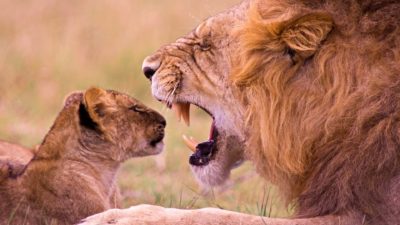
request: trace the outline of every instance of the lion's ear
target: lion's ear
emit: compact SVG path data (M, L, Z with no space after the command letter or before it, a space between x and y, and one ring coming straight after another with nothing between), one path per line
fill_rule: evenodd
M105 118L107 114L112 113L116 107L116 102L112 95L106 91L102 89L94 87L93 87L89 89L84 93L83 101L83 105L84 105L87 112L89 118L102 130L104 130L103 124L104 118Z
M331 17L327 14L323 13L312 13L305 15L285 22L283 29L281 33L281 39L287 46L289 50L296 54L294 57L300 57L304 59L309 57L313 55L317 50L321 43L321 42L325 40L327 36L333 28L333 21Z

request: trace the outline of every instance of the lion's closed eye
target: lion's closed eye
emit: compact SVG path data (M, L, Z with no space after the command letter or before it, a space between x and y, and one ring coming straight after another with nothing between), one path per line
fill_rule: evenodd
M206 39L201 40L198 44L198 48L199 47L201 51L207 51L211 49L212 45L210 41Z

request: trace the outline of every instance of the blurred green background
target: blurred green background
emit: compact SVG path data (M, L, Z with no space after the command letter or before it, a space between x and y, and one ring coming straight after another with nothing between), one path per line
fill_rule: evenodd
M203 124L212 124L209 116L197 109L192 109L192 126L189 128L178 122L171 111L152 99L149 83L142 74L140 68L143 59L164 44L174 41L178 37L186 34L204 19L239 2L239 0L99 0L93 1L83 0L56 1L52 0L0 0L0 139L18 143L30 147L40 143L62 106L65 96L72 91L86 89L92 85L128 93L162 113L168 120L165 152L155 157L132 159L125 163L120 172L119 179L125 207L141 203L156 204L168 207L187 208L216 207L260 215L285 216L290 213L282 206L274 188L258 177L250 163L235 170L230 181L221 187L206 191L197 184L192 175L187 161L190 154L181 139L181 134L188 134L200 140L206 139L209 131Z

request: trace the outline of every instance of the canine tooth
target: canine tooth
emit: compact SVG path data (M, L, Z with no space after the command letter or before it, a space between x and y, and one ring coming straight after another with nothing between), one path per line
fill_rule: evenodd
M175 113L179 122L181 121L182 113L181 104L177 103L173 103L172 105L172 109Z
M196 146L199 144L191 137L189 139L186 135L182 135L182 137L185 143L189 149L193 152L197 151L196 150Z
M181 114L184 121L187 126L190 126L190 103L182 103L181 106Z

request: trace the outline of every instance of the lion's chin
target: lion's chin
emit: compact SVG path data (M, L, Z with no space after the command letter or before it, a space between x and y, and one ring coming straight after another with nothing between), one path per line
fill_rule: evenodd
M212 187L221 185L229 178L230 174L230 169L226 169L226 167L215 160L211 160L207 166L191 166L191 169L194 175L198 182L204 186L208 187Z
M232 157L223 153L219 156L217 152L216 158L210 161L207 165L203 166L199 166L191 165L191 169L195 177L200 184L206 187L212 187L219 186L225 183L225 182L230 176L231 170L232 170L240 166L244 162L244 158L239 158L233 157L236 160L232 160ZM220 149L219 152L231 153L230 151L225 149Z
M230 176L231 170L232 170L238 167L244 162L243 151L243 147L242 143L237 136L227 136L222 132L217 135L216 142L213 148L213 154L209 161L208 161L206 165L193 165L191 162L191 169L194 175L198 182L204 186L208 187L212 187L222 185Z

